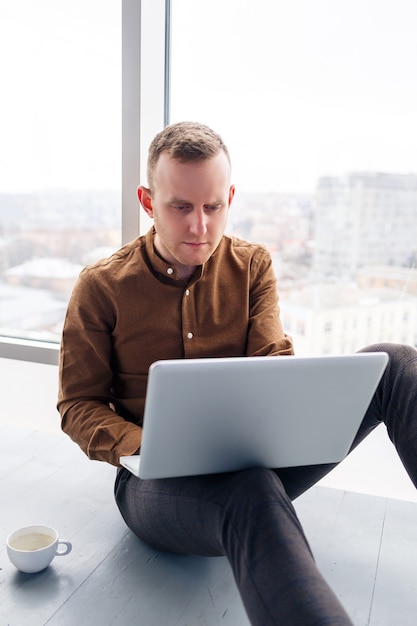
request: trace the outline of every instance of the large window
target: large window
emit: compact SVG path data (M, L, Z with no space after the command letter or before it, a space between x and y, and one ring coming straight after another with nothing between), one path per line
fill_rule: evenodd
M417 342L417 158L417 86L413 79L417 45L414 33L417 11L415 0L345 0L293 0L210 0L122 0L0 0L0 51L3 60L2 93L0 108L0 342L45 341L57 346L69 293L81 267L109 252L148 227L144 221L139 229L139 211L134 190L139 182L145 182L144 157L151 138L166 122L195 118L212 126L223 135L231 151L237 193L230 213L229 232L264 243L270 249L278 278L284 326L294 338L297 353L350 352L374 340Z
M415 31L417 8L416 0L292 0L215 0L205 3L188 0L172 0L171 120L196 119L212 126L223 135L231 151L237 193L230 213L229 230L237 235L265 243L272 253L278 278L284 324L294 338L297 353L350 352L378 340L417 343L417 84L413 77L417 46Z
M119 3L107 0L0 0L0 53L2 60L2 92L0 110L0 334L12 337L53 342L59 341L66 304L74 282L82 266L107 254L121 245L121 13Z

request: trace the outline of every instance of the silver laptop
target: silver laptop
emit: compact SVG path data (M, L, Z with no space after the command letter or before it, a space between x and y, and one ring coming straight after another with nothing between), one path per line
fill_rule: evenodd
M147 479L226 472L252 467L276 468L342 461L348 451L388 361L386 352L338 356L298 357L294 356L190 359L157 361L150 366L145 407L142 445L140 455L120 457L120 463L140 478Z

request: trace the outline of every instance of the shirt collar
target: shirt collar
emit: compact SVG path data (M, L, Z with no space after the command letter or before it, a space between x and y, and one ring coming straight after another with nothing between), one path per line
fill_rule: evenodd
M150 261L152 268L157 276L164 282L183 286L195 283L200 279L203 273L203 266L198 266L195 272L190 279L178 279L176 276L177 272L175 268L160 257L157 253L154 244L155 228L152 226L145 236L145 242L147 255Z

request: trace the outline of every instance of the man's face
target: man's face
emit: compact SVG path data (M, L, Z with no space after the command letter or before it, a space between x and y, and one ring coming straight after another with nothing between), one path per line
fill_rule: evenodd
M228 210L234 195L234 187L230 183L230 163L222 150L214 157L202 162L182 163L170 157L165 153L161 154L154 169L153 193L143 187L138 188L138 197L147 214L153 219L156 231L155 246L159 254L177 270L179 278L187 278L192 274L197 266L206 262L219 244L227 222Z

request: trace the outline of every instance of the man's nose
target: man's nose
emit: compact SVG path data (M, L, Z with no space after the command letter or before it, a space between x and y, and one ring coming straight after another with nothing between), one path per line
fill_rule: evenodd
M191 233L200 237L207 232L207 221L208 217L204 211L204 210L195 209L190 215L190 220L189 227Z

